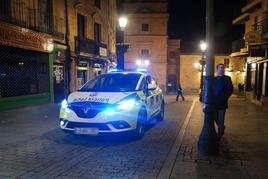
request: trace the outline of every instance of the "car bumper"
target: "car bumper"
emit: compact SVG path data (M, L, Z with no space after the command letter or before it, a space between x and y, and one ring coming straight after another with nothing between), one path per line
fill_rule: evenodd
M60 116L60 126L62 130L76 134L80 134L97 135L103 133L116 133L127 132L135 129L136 127L137 121L138 109L133 109L132 111L124 112L116 112L112 114L108 114L104 112L101 112L93 118L81 118L77 116L75 112L69 109L61 109Z

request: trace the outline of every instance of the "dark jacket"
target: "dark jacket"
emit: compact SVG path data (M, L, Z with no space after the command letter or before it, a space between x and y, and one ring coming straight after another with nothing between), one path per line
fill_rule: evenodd
M182 94L182 89L180 84L178 84L177 87L177 92L178 94Z
M228 76L222 75L224 76L219 76L215 78L213 86L214 97L214 101L216 109L227 109L228 107L228 99L231 95L233 91L233 87L232 82L230 77Z

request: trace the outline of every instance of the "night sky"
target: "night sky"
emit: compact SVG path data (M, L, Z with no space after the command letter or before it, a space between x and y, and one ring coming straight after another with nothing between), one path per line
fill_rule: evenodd
M205 0L169 0L169 10L170 14L169 23L169 38L177 38L181 39L181 51L185 53L199 52L199 44L200 40L205 39ZM245 4L245 0L215 0L214 8L215 18L215 53L222 54L227 53L231 53L231 47L232 41L240 38L244 32L244 25L232 25L232 20L240 15L241 7Z

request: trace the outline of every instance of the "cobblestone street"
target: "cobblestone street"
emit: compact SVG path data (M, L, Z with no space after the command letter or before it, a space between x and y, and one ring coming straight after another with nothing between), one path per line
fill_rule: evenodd
M11 139L10 140L2 138L5 142L0 147L0 178L38 178L42 177L49 178L84 178L113 178L156 178L170 150L179 131L181 124L186 116L192 102L192 98L187 99L185 102L175 102L174 98L167 99L166 116L164 122L155 123L146 133L145 137L141 140L130 140L129 136L124 135L116 136L88 137L76 137L62 132L58 127L57 110L52 111L50 110L38 112L38 108L27 108L16 111L5 111L1 117L2 126L6 126L5 131L1 131L1 135ZM20 119L15 119L2 118L16 112L21 112ZM44 130L46 123L49 123ZM52 106L42 106L50 108ZM31 131L36 131L36 135ZM25 127L23 130L19 127Z
M248 104L242 100L231 99L229 108L226 115L226 129L224 137L220 144L220 153L216 156L204 156L199 154L197 148L198 138L203 125L202 103L197 102L196 98L192 96L186 96L186 101L175 102L174 96L166 96L166 116L164 121L155 123L148 129L144 138L140 140L131 139L130 135L120 135L93 137L78 137L63 133L58 127L58 105L43 105L1 112L1 120L0 171L0 178L97 178L170 178L174 179L181 178L268 178L268 160L267 151L268 147L267 134L267 107L260 107L252 104Z

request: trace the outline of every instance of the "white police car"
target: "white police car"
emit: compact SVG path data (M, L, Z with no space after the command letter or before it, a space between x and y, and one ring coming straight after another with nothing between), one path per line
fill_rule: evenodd
M146 124L148 124L152 118L156 118L159 120L163 120L164 116L164 100L162 90L157 86L155 81L147 74L135 72L118 72L114 73L111 73L100 75L89 81L79 90L70 94L67 100L63 100L60 112L60 125L61 129L77 134L97 135L101 133L112 133L132 131L136 136L141 137L144 135Z

